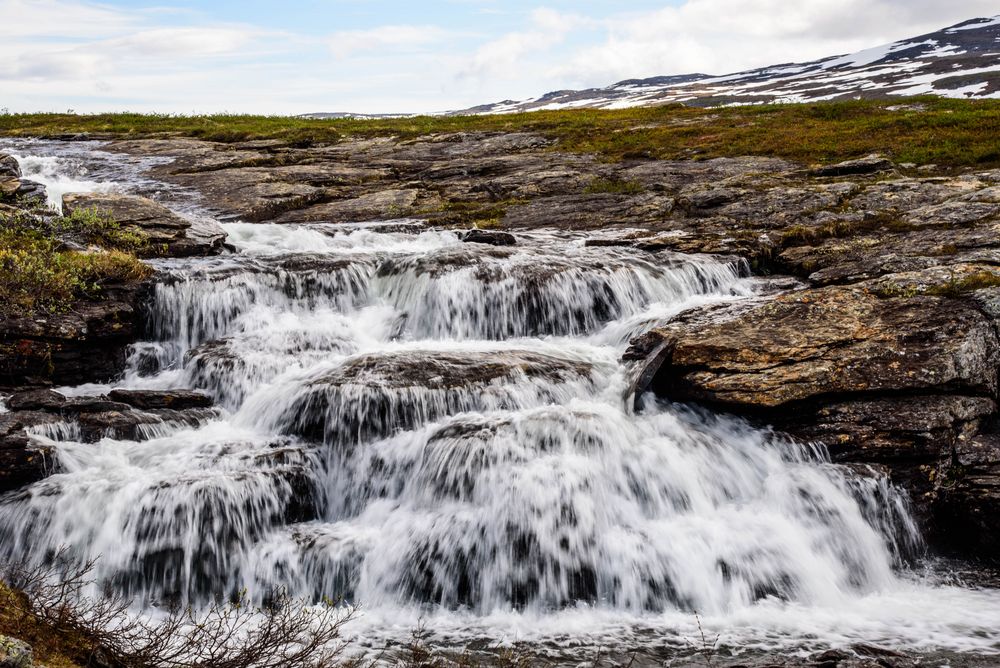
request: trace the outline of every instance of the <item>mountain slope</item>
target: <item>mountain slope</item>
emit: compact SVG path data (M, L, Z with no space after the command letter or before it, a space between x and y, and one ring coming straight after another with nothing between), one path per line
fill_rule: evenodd
M503 113L549 109L582 108L620 108L677 102L700 106L781 102L800 102L860 98L879 98L928 94L960 98L1000 98L1000 17L975 19L932 33L843 56L836 56L806 63L784 64L721 76L698 74L626 80L604 88L558 91L525 101L507 101L470 108L457 113Z

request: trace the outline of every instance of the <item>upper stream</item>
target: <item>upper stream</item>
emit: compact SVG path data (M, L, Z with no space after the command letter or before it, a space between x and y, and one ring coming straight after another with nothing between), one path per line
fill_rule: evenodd
M418 623L442 638L499 638L548 644L679 646L697 635L697 620L725 646L794 649L863 642L922 649L1000 651L1000 592L963 587L921 561L923 551L904 498L883 479L831 464L822 450L776 437L733 418L643 397L635 409L621 355L631 338L695 304L760 297L761 284L737 261L584 245L583 237L544 231L522 233L512 248L463 243L456 235L403 221L394 226L224 224L236 252L213 258L154 261L160 276L149 304L147 339L134 347L126 375L108 388L199 388L213 395L220 409L197 426L166 424L147 427L146 440L81 443L71 423L38 430L38 438L53 445L59 472L23 491L0 497L0 558L42 559L64 545L80 558L96 558L99 579L149 606L168 599L197 603L244 588L259 598L276 586L310 599L340 599L363 610L350 627L368 642L406 636ZM107 189L147 193L188 215L204 215L194 195L145 180L142 161L103 152L91 143L24 142L4 147L19 156L26 176L50 184L50 193ZM62 389L77 394L105 391L105 386Z

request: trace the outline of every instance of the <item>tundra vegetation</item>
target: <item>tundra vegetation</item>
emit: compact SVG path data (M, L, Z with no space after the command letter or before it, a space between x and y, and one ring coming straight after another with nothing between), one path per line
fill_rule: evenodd
M799 104L699 108L677 104L620 110L581 109L494 115L318 119L277 116L231 115L191 116L124 113L86 115L66 114L0 114L0 134L10 136L61 136L85 133L93 137L142 138L157 136L182 136L225 142L276 140L299 146L334 142L353 137L393 137L406 140L431 134L476 131L501 132L534 132L556 140L552 150L597 154L609 162L627 159L701 159L749 155L778 157L806 163L834 162L872 153L884 153L900 163L933 164L951 168L1000 165L1000 100L961 100L922 97Z

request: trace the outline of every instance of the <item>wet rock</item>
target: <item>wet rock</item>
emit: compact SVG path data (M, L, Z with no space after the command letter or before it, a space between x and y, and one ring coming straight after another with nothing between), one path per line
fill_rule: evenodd
M207 408L212 406L213 401L210 396L201 392L190 390L166 390L162 391L150 390L134 390L114 389L109 394L110 399L141 409L167 409L182 410L190 408Z
M0 387L18 387L54 384L73 385L90 382L104 382L115 376L124 368L128 347L140 329L140 304L145 299L147 284L134 284L123 286L105 286L105 298L100 301L80 301L68 312L28 317L0 319Z
M70 398L61 408L61 412L68 414L97 413L112 411L126 411L130 409L129 405L124 403L113 401L106 396L103 395L99 396L87 396Z
M967 302L942 298L881 299L856 289L826 288L795 292L759 306L731 320L716 323L678 324L650 333L647 337L659 341L667 352L651 380L653 389L673 399L703 401L744 409L772 409L787 404L831 396L841 397L882 392L963 391L973 396L993 396L997 381L998 341L988 320Z
M62 394L52 390L42 389L15 393L6 400L7 408L12 411L29 411L33 410L52 411L57 411L66 404L67 398Z
M893 170L895 166L893 162L883 156L874 154L863 158L814 168L809 171L809 176L820 177L827 177L869 174Z
M475 229L460 233L460 239L464 242L486 244L496 246L508 246L517 244L516 239L511 233L486 230Z
M184 410L164 409L138 410L110 410L81 414L75 418L79 429L79 439L83 442L95 442L105 438L124 440L142 441L154 438L168 430L184 427L197 427L218 416L217 410L202 408L189 408Z
M381 191L370 193L347 199L337 200L286 213L276 218L274 222L282 223L324 222L333 223L370 221L405 217L415 213L422 193L417 189L387 189Z
M59 417L49 413L28 411L0 413L0 493L16 489L42 479L50 473L51 465L46 448L35 446L26 430L37 426L57 422Z
M284 408L276 424L285 431L336 445L346 445L395 433L447 415L468 411L509 409L553 402L565 393L564 386L575 382L591 387L593 366L586 362L525 350L495 351L406 351L357 356L329 371L306 381Z
M19 164L13 156L4 153L0 153L0 181L15 179L20 179L22 175Z
M957 444L952 457L944 460L935 480L937 494L936 513L936 529L950 548L960 552L971 552L996 562L1000 548L1000 534L997 530L997 519L1000 515L1000 434L990 433L963 440Z
M189 220L180 216L161 204L141 196L102 193L98 194L67 194L63 196L63 208L66 213L91 209L107 213L117 222L124 227L132 226L142 231L148 240L148 249L144 252L151 256L179 257L211 255L221 252L226 235L219 224L206 219Z

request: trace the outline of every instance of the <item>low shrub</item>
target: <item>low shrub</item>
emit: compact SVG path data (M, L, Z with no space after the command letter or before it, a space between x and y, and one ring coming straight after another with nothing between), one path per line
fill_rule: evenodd
M0 213L0 317L17 317L65 311L75 299L100 297L105 286L142 280L151 274L152 269L136 258L134 252L146 244L140 231L120 228L115 222L94 212L83 212L64 217L42 216L30 211L21 210L15 213ZM85 243L96 247L85 251L69 249L67 242Z

